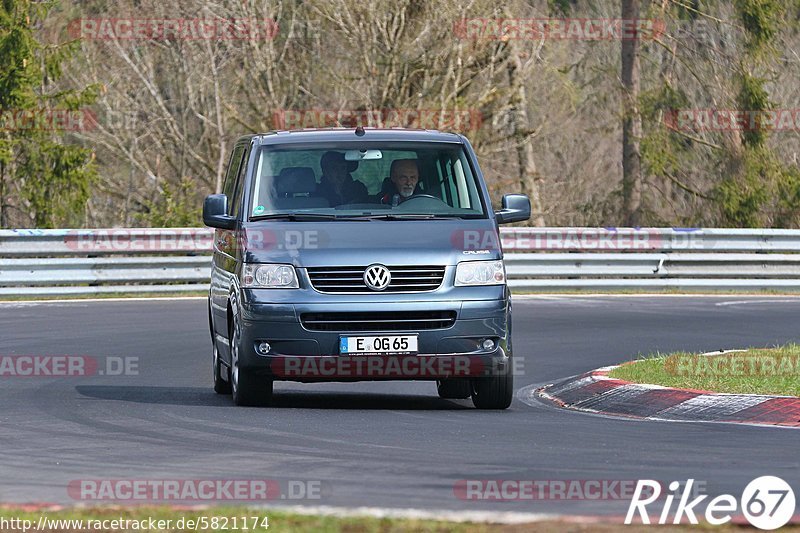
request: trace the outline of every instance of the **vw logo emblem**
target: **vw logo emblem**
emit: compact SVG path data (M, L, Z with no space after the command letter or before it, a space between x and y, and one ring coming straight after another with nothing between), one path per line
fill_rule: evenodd
M376 291L381 291L387 288L391 280L391 274L386 266L379 264L374 264L367 267L363 276L364 282L369 289Z

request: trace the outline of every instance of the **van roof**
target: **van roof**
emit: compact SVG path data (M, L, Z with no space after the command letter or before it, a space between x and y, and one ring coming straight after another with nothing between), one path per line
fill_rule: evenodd
M277 130L256 134L252 134L241 137L237 142L255 139L260 144L275 144L308 142L365 141L402 141L463 143L463 137L459 134L443 132L432 130L392 128L387 129L363 127L364 135L356 135L356 128L321 128L294 130Z

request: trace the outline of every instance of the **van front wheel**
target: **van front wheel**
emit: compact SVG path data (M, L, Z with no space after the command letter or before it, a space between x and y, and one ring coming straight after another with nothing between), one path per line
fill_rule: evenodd
M510 406L513 396L513 375L510 362L509 360L504 366L503 370L496 370L492 376L476 378L472 379L472 400L475 407L479 409L505 409Z
M214 391L218 394L230 394L231 392L230 374L227 367L223 365L219 357L219 353L215 341L212 341L213 347L212 365L213 367L213 385ZM226 380L223 378L225 377L229 378ZM223 377L223 372L226 375Z
M239 364L241 345L241 332L238 320L234 318L230 336L231 356L230 382L233 401L238 406L266 406L271 403L273 392L273 381L248 370L241 369Z

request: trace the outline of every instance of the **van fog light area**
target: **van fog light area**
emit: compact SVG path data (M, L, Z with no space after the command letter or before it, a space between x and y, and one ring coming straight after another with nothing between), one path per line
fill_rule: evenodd
M265 341L261 341L257 346L257 351L262 355L266 355L270 352L271 348L270 344Z
M484 350L489 351L494 350L495 346L495 342L491 339L486 339L482 342L481 346Z

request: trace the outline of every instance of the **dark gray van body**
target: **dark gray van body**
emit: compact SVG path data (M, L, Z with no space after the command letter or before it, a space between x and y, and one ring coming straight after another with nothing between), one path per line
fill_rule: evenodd
M401 379L436 380L442 398L472 398L478 408L506 408L511 401L512 385L511 299L507 285L455 286L456 267L461 261L502 261L498 223L527 219L531 206L521 194L504 197L504 210L494 213L491 208L491 200L473 150L465 136L428 131L392 130L365 130L340 129L281 132L247 136L236 141L223 195L211 195L204 206L204 221L215 228L209 307L215 389L223 394L233 389L235 403L247 405L269 404L274 380L313 381L339 381ZM332 145L356 141L426 144L443 143L462 145L476 178L486 217L471 219L452 218L320 220L287 217L262 220L250 215L257 153L262 147ZM350 356L342 353L345 336L386 336L396 344L415 337L418 346L412 355L375 354ZM296 288L243 288L243 267L249 265L292 265L296 276ZM385 266L392 280L386 290L370 290L363 275L369 265ZM400 362L389 372L387 361L395 356ZM377 359L367 372L368 358Z

